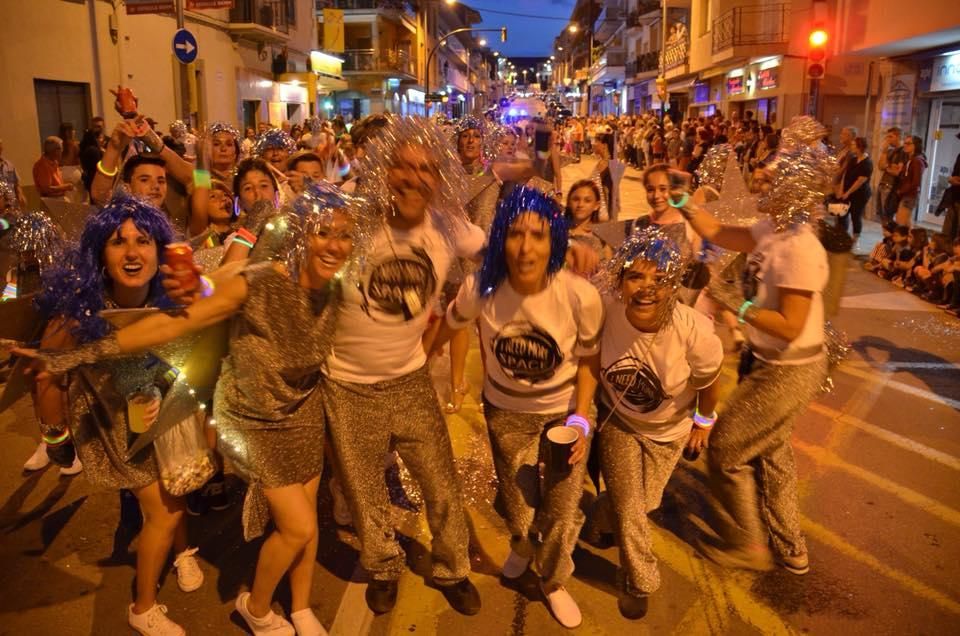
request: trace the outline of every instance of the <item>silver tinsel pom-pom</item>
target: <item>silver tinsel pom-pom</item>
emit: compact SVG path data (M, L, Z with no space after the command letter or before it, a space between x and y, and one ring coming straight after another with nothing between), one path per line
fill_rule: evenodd
M852 347L845 334L834 326L831 321L824 322L824 345L828 364L827 375L821 387L821 392L825 393L829 393L833 390L834 386L832 377L835 370L839 365L849 354Z
M696 172L701 187L710 187L718 191L722 189L724 185L724 179L727 169L728 159L732 150L732 145L726 144L717 144L710 147Z
M44 211L32 211L17 217L10 232L3 240L4 247L18 253L33 252L34 256L40 265L41 271L57 262L63 250L63 242L59 229Z
M793 225L811 222L823 214L825 197L831 187L837 168L836 159L828 153L826 148L821 142L825 129L815 120L807 116L796 118L783 132L783 140L774 158L765 169L770 176L770 187L761 194L758 201L758 210L772 218L779 231Z
M259 135L256 140L254 145L253 152L255 156L260 156L268 149L284 149L291 153L295 151L297 146L295 140L287 133L280 129L270 129Z

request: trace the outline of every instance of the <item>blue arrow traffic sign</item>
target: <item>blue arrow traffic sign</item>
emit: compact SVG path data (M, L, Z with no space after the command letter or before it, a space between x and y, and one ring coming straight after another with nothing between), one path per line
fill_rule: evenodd
M175 32L173 39L173 51L178 60L185 65L191 63L196 59L198 50L196 37L186 29L180 29Z

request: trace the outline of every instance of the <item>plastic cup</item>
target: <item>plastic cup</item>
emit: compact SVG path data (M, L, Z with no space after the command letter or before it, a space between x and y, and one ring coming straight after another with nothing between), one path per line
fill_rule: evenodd
M550 444L549 449L549 462L550 470L556 474L565 474L569 473L572 467L569 462L574 444L576 443L580 436L578 429L567 426L555 426L547 431L546 436Z

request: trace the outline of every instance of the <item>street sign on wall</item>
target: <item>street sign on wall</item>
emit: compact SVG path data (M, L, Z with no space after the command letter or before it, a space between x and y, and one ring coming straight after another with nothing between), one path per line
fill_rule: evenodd
M234 8L234 0L187 0L186 8L190 10L198 10L221 9L223 8L230 9Z
M174 0L126 0L126 11L128 15L146 14L155 13L164 13L162 12L173 13L175 10L175 4Z

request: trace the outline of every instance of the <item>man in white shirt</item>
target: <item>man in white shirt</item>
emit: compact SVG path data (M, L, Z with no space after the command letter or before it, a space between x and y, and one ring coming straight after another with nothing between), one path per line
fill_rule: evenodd
M325 389L329 436L341 470L341 480L361 543L361 563L372 576L365 598L374 613L390 612L396 601L397 581L405 566L405 556L395 537L383 469L383 456L394 448L422 489L432 540L433 580L456 610L469 616L480 611L480 597L469 578L468 533L449 436L430 377L421 338L453 258L475 258L485 242L482 230L468 223L462 209L436 209L449 179L465 179L458 162L433 125L393 119L371 141L370 162L381 161L381 172L367 163L360 193L381 202L383 223L373 228L374 238L354 284L345 284L343 302L332 351L327 362Z

